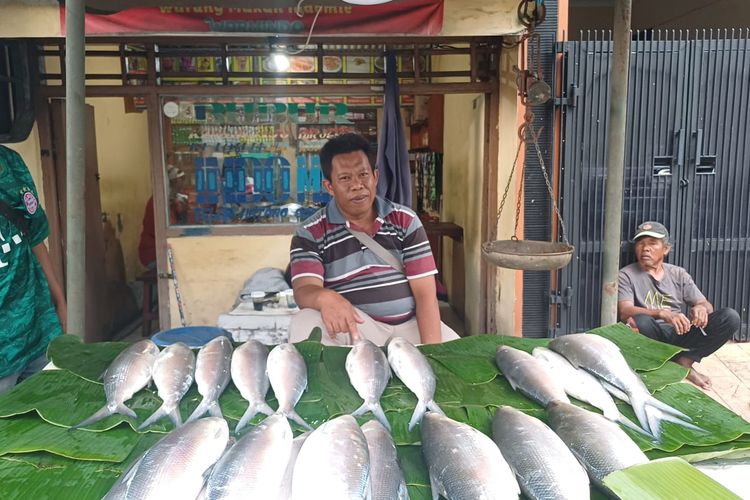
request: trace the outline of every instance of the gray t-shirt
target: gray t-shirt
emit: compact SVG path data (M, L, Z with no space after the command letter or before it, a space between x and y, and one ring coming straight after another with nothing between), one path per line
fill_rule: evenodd
M665 263L663 264L664 272L663 279L659 281L642 269L637 262L620 269L618 277L618 301L632 301L635 306L651 309L666 309L687 314L687 308L706 299L700 291L687 271L681 267Z

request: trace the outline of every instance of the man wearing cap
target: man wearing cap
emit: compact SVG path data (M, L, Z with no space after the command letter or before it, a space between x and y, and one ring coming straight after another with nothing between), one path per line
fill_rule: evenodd
M648 221L641 224L637 229L633 238L637 262L620 269L618 280L618 314L620 319L650 338L685 348L684 352L677 355L674 361L689 369L688 380L703 388L710 388L711 382L707 376L696 371L693 365L720 348L739 330L741 320L738 313L730 308L714 309L695 284L692 278L684 268L666 263L664 259L671 249L668 230L659 222Z

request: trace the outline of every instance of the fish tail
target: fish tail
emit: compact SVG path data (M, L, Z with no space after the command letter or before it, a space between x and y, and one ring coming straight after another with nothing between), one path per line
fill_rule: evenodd
M647 405L657 408L663 412L674 416L681 419L689 422L692 421L691 417L670 406L651 396L646 402Z
M262 413L268 416L272 415L275 412L268 405L265 401L259 401L261 402L251 403L248 407L235 428L235 433L238 433L253 417L259 413Z
M391 433L391 427L389 423L382 407L378 401L372 406L371 410L374 415L379 422Z
M171 410L173 411L168 412L168 415L170 419L173 423L175 427L175 428L183 426L182 425L182 417L180 413L179 405L177 405Z
M661 427L661 413L658 409L651 407L647 406L645 409L649 424L649 426L656 442L661 442L661 436L662 432Z
M136 429L136 431L140 432L154 423L169 413L167 409L163 403L157 410L153 413L140 425Z
M630 403L642 428L658 439L657 435L657 431L650 426L651 421L648 416L646 408L646 402L651 395L643 395L634 393L629 395Z
M351 415L355 417L358 416L364 415L366 413L371 410L371 406L373 406L367 401L365 401L362 405L351 413Z
M218 401L214 401L213 403L208 406L208 412L210 416L214 417L223 418L223 415L219 404Z
M427 409L433 412L437 413L441 415L446 415L443 411L434 400L432 400L427 403Z
M69 430L73 430L90 425L103 419L115 413L115 410L110 409L107 404L100 409L92 415L79 423L69 428Z
M191 414L185 422L186 424L192 422L196 420L205 414L208 410L211 403L204 398Z
M622 414L618 413L617 417L611 420L618 423L627 428L635 432L639 433L652 439L657 439L652 434L645 430L640 427L633 422Z
M646 408L650 419L652 419L655 424L660 426L661 422L665 421L670 422L695 431L704 433L708 431L692 423L683 420L671 414L654 407L647 406Z
M421 400L418 400L414 411L408 425L408 430L411 431L415 427L417 423L421 422L422 418L425 413L427 409L427 404Z
M312 431L313 429L293 408L289 411L285 412L286 417L303 427L308 431Z

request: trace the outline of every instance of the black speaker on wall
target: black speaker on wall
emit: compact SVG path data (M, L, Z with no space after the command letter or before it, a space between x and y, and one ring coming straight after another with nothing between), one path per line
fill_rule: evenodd
M0 143L12 143L24 141L31 131L34 123L34 116L29 65L28 46L26 42L14 40L0 40Z

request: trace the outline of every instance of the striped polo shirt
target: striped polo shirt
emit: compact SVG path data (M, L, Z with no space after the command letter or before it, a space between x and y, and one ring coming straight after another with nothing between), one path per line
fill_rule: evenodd
M415 315L415 303L408 280L437 274L437 270L425 230L415 213L408 208L381 198L377 197L374 204L378 214L371 235L375 240L399 259L404 264L404 274L385 263L347 230L349 224L333 200L301 224L292 240L290 253L292 280L307 276L320 278L324 282L324 287L335 291L376 320L391 324L400 324ZM355 225L351 225L355 229L362 230Z

